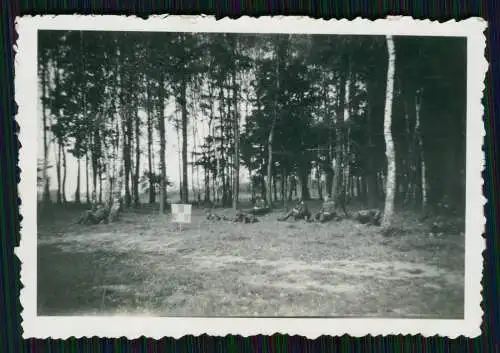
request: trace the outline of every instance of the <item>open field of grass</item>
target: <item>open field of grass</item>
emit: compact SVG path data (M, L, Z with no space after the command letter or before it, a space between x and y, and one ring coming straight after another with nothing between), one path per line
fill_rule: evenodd
M335 223L277 222L278 212L259 218L260 222L253 224L207 221L202 210L195 209L191 223L180 228L170 222L170 215L160 215L151 209L124 212L119 223L88 226L74 224L80 211L62 211L38 221L38 315L126 315L188 316L330 316L462 318L464 311L464 237L460 234L429 238L425 227L418 223L416 214L397 213L396 225L405 231L390 237L381 236L379 228L359 224L349 219Z

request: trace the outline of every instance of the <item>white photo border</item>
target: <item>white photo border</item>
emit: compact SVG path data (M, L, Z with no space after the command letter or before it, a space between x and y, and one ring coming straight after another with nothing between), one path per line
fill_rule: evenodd
M22 216L20 245L15 251L21 262L21 281L23 285L20 295L23 337L28 338L109 337L125 337L132 339L142 336L158 339L166 336L177 338L187 335L201 335L224 336L228 334L247 336L260 334L269 335L277 333L303 336L313 339L323 335L340 336L346 334L353 336L403 334L430 336L437 335L453 338L458 336L475 337L481 334L482 314L482 278L485 223L482 171L484 167L483 139L485 135L482 104L484 81L488 66L485 56L486 41L484 33L488 23L480 18L443 22L413 19L409 17L390 17L373 21L359 18L352 20L325 20L302 17L271 17L228 19L217 20L210 16L151 16L147 20L134 17L119 16L46 15L17 17L16 28L19 35L15 48L15 98L19 108L16 119L20 127L18 136L21 143L19 166L21 171L18 195L22 201L20 212ZM56 317L37 315L37 225L36 215L37 201L37 115L37 30L157 31L176 32L294 33L385 35L458 36L467 37L467 123L465 273L464 320L349 318L212 318L120 316L92 317L78 316Z

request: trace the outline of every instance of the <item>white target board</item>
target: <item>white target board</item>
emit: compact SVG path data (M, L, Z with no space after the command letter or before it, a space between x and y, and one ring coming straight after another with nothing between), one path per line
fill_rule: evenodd
M172 222L177 223L191 223L191 213L192 205L188 204L173 204L171 205L172 213Z

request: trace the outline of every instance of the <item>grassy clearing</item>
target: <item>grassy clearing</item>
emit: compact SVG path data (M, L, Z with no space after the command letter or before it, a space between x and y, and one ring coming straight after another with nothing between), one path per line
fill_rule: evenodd
M217 316L336 316L454 318L463 318L464 237L460 234L431 239L410 213L399 213L395 224L405 232L391 237L381 236L378 228L358 224L350 220L334 223L277 222L277 213L262 217L255 225L207 221L202 210L194 210L192 223L180 229L170 222L170 215L162 216L150 210L126 211L119 223L108 225L82 226L73 224L79 213L75 211L60 212L55 220L39 221L38 256L38 315L93 315Z

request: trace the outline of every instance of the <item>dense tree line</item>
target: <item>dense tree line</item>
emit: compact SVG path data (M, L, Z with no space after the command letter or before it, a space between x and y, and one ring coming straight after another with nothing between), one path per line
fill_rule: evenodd
M125 207L139 206L141 191L148 194L150 203L159 202L162 213L167 202L166 124L174 124L181 146L180 160L182 175L179 187L182 202L190 202L188 167L192 168L192 175L202 172L203 192L190 193L196 198L238 207L241 167L249 171L252 196L259 194L271 204L286 203L296 196L309 200L313 189L317 196L331 195L339 205L357 201L377 208L385 201L424 209L443 203L462 212L465 193L466 41L460 38L307 35L273 35L112 32L40 31L39 36L39 75L44 146L40 168L44 202L66 203L66 164L68 153L77 159L78 167L75 201L96 199L102 202L112 202L113 196L122 196ZM57 200L51 200L46 172L49 167L47 156L51 147L54 151L57 189ZM202 121L209 128L202 141L196 139L197 127ZM189 159L188 136L192 132L194 142ZM166 106L175 106L175 114L166 115Z

